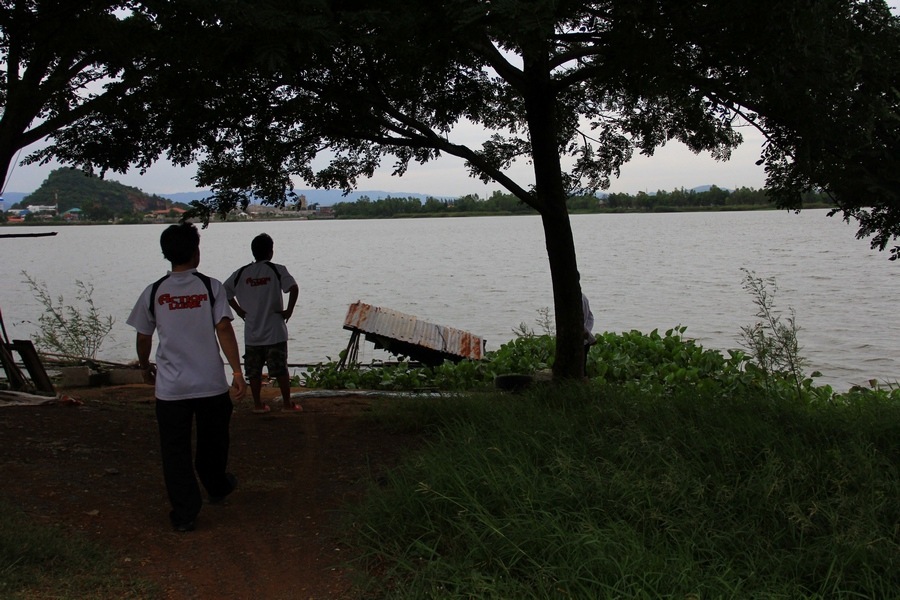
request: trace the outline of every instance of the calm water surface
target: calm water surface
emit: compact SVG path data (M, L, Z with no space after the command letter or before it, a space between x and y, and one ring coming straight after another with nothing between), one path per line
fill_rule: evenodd
M854 237L856 228L817 210L796 214L768 212L572 216L583 287L590 299L596 320L595 331L664 330L681 325L706 348L740 348L740 327L756 322L753 298L742 289L745 268L776 280L775 306L786 314L793 307L809 371L822 370L822 381L841 389L873 378L893 382L900 378L900 326L891 309L900 291L899 266ZM275 240L275 261L287 265L301 285L300 301L290 322L290 363L313 364L334 357L346 346L350 335L342 326L348 305L358 300L408 313L428 321L467 330L486 338L489 351L511 339L520 323L539 331L540 309L553 307L549 269L540 221L536 216L451 219L218 223L201 232L201 271L221 280L252 259L248 244L257 233L268 232ZM93 299L101 313L116 317L113 338L105 343L99 358L124 362L134 359L134 333L124 322L142 288L168 270L157 243L164 225L60 227L53 238L16 238L0 240L4 284L0 292L0 306L10 338L33 338L41 310L21 275L22 270L46 284L52 296L64 295L66 304L75 304L76 279L94 285ZM387 358L366 342L361 349L361 360ZM44 228L15 228L7 231L44 232ZM242 340L241 320L235 322Z

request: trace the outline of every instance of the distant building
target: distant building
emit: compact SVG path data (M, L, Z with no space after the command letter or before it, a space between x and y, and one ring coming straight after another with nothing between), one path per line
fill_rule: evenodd
M283 212L280 208L273 206L269 205L255 204L249 204L247 207L246 212L252 215L272 215L279 214Z
M29 205L28 208L32 214L40 214L44 213L57 214L58 210L58 205Z
M81 209L77 208L73 208L63 213L62 218L67 221L76 221L81 219L82 215Z
M146 216L150 218L154 218L158 220L163 220L167 218L172 214L180 217L182 215L186 212L186 210L178 207L171 207L171 208L156 210L149 212Z

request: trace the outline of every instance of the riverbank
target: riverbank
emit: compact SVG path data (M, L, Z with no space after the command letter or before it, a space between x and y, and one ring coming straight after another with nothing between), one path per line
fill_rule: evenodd
M248 598L286 598L347 599L353 576L344 563L351 552L341 540L343 532L336 529L346 504L357 500L367 487L397 462L404 451L419 444L417 436L391 433L362 419L373 401L359 396L303 397L304 412L252 414L250 400L239 404L232 420L231 468L239 479L239 487L224 506L204 506L196 531L186 535L171 532L158 452L158 440L153 413L153 388L142 384L58 390L71 401L29 406L0 405L0 443L4 449L0 470L2 481L16 482L0 491L0 501L20 512L28 523L56 528L65 535L76 535L113 552L113 572L126 581L114 593L88 589L74 597L242 600ZM63 574L58 584L69 598L78 582L89 585L90 574L77 572L78 564L28 565L20 554L14 567L0 563L0 597L16 597L3 583L15 571L35 568L36 588L56 598L45 578ZM276 389L264 387L263 394L275 406ZM126 593L130 589L142 590L137 596Z
M897 594L900 541L896 536L900 415L897 393L861 391L831 402L753 387L742 391L725 377L676 385L650 384L540 386L525 394L494 393L392 400L334 392L325 399L299 394L305 410L254 415L245 400L233 417L231 466L241 484L224 506L204 506L195 533L171 532L159 466L151 387L142 385L73 390L71 401L25 406L2 406L0 478L17 483L0 492L5 514L95 543L112 551L108 559L121 583L90 578L96 571L54 553L29 552L34 541L0 544L16 552L0 567L0 590L25 590L22 597L73 597L158 599L314 598L390 597L419 599L438 587L464 597L541 599L557 595L584 598L633 595L634 588L649 596L890 598ZM4 541L24 527L0 528ZM274 405L276 389L263 390ZM9 583L23 576L32 584Z

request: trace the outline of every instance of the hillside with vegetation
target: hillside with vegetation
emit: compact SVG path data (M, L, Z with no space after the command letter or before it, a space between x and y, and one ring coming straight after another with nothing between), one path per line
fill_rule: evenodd
M86 174L78 169L62 168L52 171L39 188L10 208L18 209L41 205L58 205L57 215L72 209L80 209L85 220L93 220L126 219L134 215L142 215L151 211L171 208L171 202L162 196L147 194L140 189Z

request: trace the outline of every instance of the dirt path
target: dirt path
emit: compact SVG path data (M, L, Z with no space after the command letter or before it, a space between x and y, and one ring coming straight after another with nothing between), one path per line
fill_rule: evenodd
M343 505L359 497L368 482L382 474L416 439L388 434L356 417L368 408L369 400L357 397L305 398L303 413L282 413L276 409L265 415L251 414L247 400L236 410L233 420L230 469L239 477L239 488L222 506L203 506L195 533L179 534L170 530L161 471L151 389L140 385L72 390L67 392L85 403L81 405L8 406L0 408L0 480L7 482L0 493L38 522L62 525L82 532L117 551L122 568L134 576L155 581L169 599L315 599L348 598L351 575L341 565L348 555L336 534ZM275 395L275 389L265 389L267 397Z

